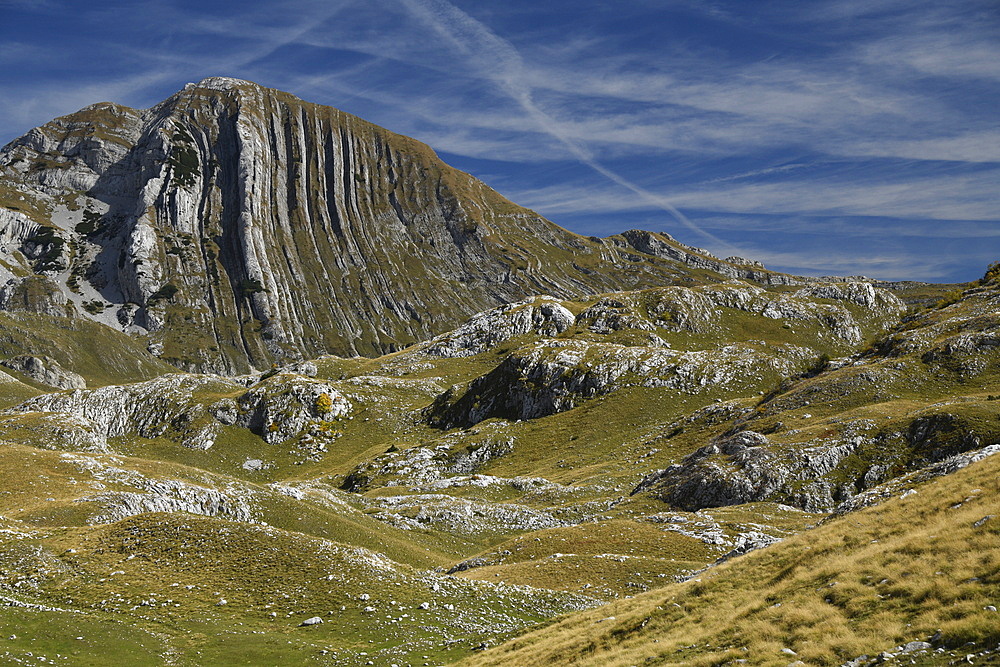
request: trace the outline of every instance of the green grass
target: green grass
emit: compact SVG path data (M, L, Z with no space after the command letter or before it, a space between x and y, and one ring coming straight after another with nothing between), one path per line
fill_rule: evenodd
M352 402L351 416L330 424L340 434L321 455L307 455L295 438L269 445L247 429L224 425L208 451L181 446L185 433L207 421L167 423L161 438L127 433L109 442L111 453L87 455L102 466L90 472L56 429L59 417L34 414L0 417L0 594L73 612L27 612L11 621L34 629L48 613L65 625L35 639L45 657L76 650L130 650L126 664L272 664L444 663L465 658L479 642L495 643L540 622L551 625L479 658L522 663L638 664L646 660L714 665L739 658L770 665L788 645L809 663L828 664L884 649L939 624L950 643L994 641L979 610L996 590L995 529L970 533L971 516L950 508L960 488L933 481L910 498L807 530L823 518L765 502L684 513L632 488L648 473L667 467L727 432L747 428L766 432L779 454L795 457L805 445L844 437L866 419L866 447L829 476L846 485L873 460L899 459L902 473L926 455L903 442L916 421L949 414L930 446L951 449L974 435L984 445L1000 437L995 353L967 354L952 338L959 333L989 333L996 325L986 287L899 324L846 305L874 345L852 367L820 369L816 361L856 352L852 343L832 337L822 317L785 322L726 307L694 328L678 326L684 301L674 287L564 302L576 314L606 298L620 299L641 327L603 335L575 326L559 338L592 343L589 362L617 345L645 345L652 331L677 349L715 351L734 344L776 358L797 354L793 382L760 399L781 377L755 368L729 387L648 388L637 373L611 393L585 398L565 412L519 422L491 418L464 430L429 427L424 410L448 387L487 376L510 356L540 343L535 334L520 335L474 357L435 359L418 345L376 358L321 357L317 372ZM244 344L270 362L263 331L244 309L258 286L217 277L227 312L220 318L188 300L192 238L163 233L170 250L163 257L181 287L154 298L171 331L161 339L166 358L186 368L224 357L237 369ZM45 354L97 385L149 377L172 370L132 340L78 319L0 315L0 355ZM438 493L438 506L462 512L511 503L543 511L571 525L529 532L481 520L481 530L450 532L432 520L404 529L376 519L387 496ZM465 484L427 491L405 469L372 476L364 494L347 494L340 488L349 474L388 453L433 447L451 458L487 442L509 441L510 451L484 463ZM147 513L93 526L116 494L143 493L153 481L182 483L225 493L221 516ZM677 579L705 567L732 547L672 531L708 529L731 541L741 532L762 530L787 542L705 572L699 582L676 584ZM515 272L537 249L518 234L498 232L504 216L531 214L514 207L502 214L484 211L454 222L507 247ZM398 169L430 169L449 197L476 191L478 182L440 167L429 152ZM358 345L371 350L408 341L405 316L378 332L370 321L358 326ZM381 257L429 301L441 297L414 258ZM323 349L343 342L321 308L302 334ZM288 244L335 243L308 232L307 202L298 200ZM246 389L219 382L197 389L191 404L238 398ZM42 389L20 376L0 386L0 406L10 405ZM995 474L966 480L979 487L974 513L995 511ZM620 279L640 285L670 272L657 262L640 262ZM544 260L598 267L588 245L577 253L555 247ZM608 608L554 622L553 616L603 600L628 598ZM303 290L330 290L323 262L315 262ZM397 215L378 208L381 195L361 192L358 204L368 215ZM441 572L472 556L487 564L449 577ZM422 206L420 191L396 198L404 216ZM239 497L253 513L241 524L225 511ZM359 133L394 150L396 139L361 125ZM305 155L293 178L319 187ZM354 173L375 189L387 176L358 168ZM908 297L916 303L940 292L915 286ZM351 273L345 284L362 294L364 277ZM330 129L355 122L328 111ZM910 351L902 337L918 334L927 339ZM688 284L711 284L719 277L703 272ZM308 629L298 623L316 614L327 622ZM398 514L416 520L422 508L412 505ZM264 461L261 470L243 469L248 458ZM946 573L949 586L933 584L937 570ZM364 612L363 592L379 611ZM186 491L167 489L163 497L178 499ZM777 286L761 299L794 290ZM454 290L474 292L477 285L454 284ZM820 311L834 303L814 298Z
M923 484L915 495L832 520L825 525L707 571L694 581L667 587L593 611L577 614L462 663L489 665L512 664L523 666L547 664L626 665L643 663L709 665L739 658L754 664L775 664L783 659L781 648L792 648L806 664L837 665L865 653L872 655L914 639L926 639L941 629L940 645L962 656L977 649L992 648L1000 639L1000 626L993 612L983 610L1000 596L1000 523L994 517L1000 513L999 458L994 456L961 472Z
M137 634L148 633L168 645L158 650L173 654L184 664L202 664L206 661L249 662L279 658L303 663L320 658L320 650L355 653L362 650L412 661L419 654L433 654L437 660L450 660L469 652L474 643L491 637L488 627L497 623L507 633L566 607L557 595L509 590L437 576L309 536L270 528L181 515L146 515L90 530L61 531L41 540L21 541L16 553L0 545L0 591L10 586L18 599L42 600L77 612L45 648L48 655L70 650L74 635L88 631L88 640L112 651L121 622L126 620ZM11 586L22 579L5 575L13 563L24 563L30 554L51 574L32 577L33 586ZM299 628L302 619L318 615L327 621L313 628ZM460 642L442 643L442 633L464 637ZM83 627L104 619L100 633ZM363 611L373 605L378 612ZM419 608L426 601L431 609ZM126 664L144 664L141 659Z
M545 588L575 591L606 598L615 598L666 585L676 576L700 568L720 555L720 549L706 544L701 540L670 531L656 524L622 520L611 520L568 527L534 531L501 543L481 556L490 564L465 571L460 576L488 581L498 578L506 582Z
M89 386L133 382L151 378L176 370L150 355L139 342L124 334L97 323L78 317L68 318L47 316L38 314L0 313L0 356L7 357L29 354L50 356L64 368L78 373L86 378Z
M38 658L45 655L56 664L69 664L93 667L107 665L109 661L132 665L162 665L168 650L162 636L139 628L129 621L58 611L40 611L0 606L0 634L4 639L3 647L0 651L0 660L13 664L42 664Z

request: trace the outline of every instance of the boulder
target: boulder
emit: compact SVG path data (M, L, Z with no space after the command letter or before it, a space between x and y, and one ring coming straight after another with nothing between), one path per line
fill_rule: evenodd
M81 389L86 388L86 380L79 374L62 368L55 360L45 356L18 355L0 361L0 365L23 374L39 383L60 389Z

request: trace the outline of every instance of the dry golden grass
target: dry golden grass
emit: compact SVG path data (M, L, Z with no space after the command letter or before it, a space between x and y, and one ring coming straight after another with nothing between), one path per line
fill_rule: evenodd
M749 554L708 571L699 578L569 617L465 661L469 665L622 665L655 664L719 665L738 658L753 664L784 664L796 660L815 665L838 665L861 654L875 654L914 639L923 640L941 630L940 646L962 649L968 642L991 648L1000 642L1000 614L983 608L1000 603L1000 457L992 457L952 475L927 482L913 495L838 518L768 549ZM796 658L782 652L786 647L796 652Z

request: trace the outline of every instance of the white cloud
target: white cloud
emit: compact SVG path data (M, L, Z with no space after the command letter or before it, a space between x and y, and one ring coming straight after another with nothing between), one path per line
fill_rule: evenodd
M936 160L966 162L1000 162L1000 130L985 130L963 133L956 136L891 140L865 140L857 141L835 148L836 152L851 156L897 157L921 160Z
M972 174L916 178L892 183L873 183L856 180L815 179L757 183L713 183L665 192L664 196L684 208L698 211L778 215L826 215L882 217L930 220L995 221L1000 209L1000 194L994 186L1000 179L1000 169ZM574 213L611 213L649 209L648 203L619 190L585 184L570 186L561 184L513 193L514 200L550 216Z
M520 55L512 45L482 24L444 0L400 0L413 14L450 42L461 56L469 60L480 73L491 80L512 99L518 103L529 118L560 143L583 164L651 205L672 215L681 224L719 246L728 247L728 243L705 231L692 222L666 198L642 187L598 162L585 145L567 134L562 124L543 110L535 101L532 89L526 78L524 63Z
M924 0L837 0L813 3L770 2L722 14L695 0L677 4L739 29L756 30L755 21L802 30L804 47L751 61L732 58L713 45L683 40L649 48L578 27L556 34L541 26L515 36L517 44L443 0L295 0L257 4L236 18L209 11L192 15L163 0L145 0L142 11L148 36L141 48L109 47L135 66L127 73L1 85L0 127L21 129L105 98L135 105L157 102L164 88L213 74L234 75L283 88L311 101L330 103L427 142L437 150L465 156L529 164L550 175L573 159L588 165L604 178L599 184L548 179L545 186L511 193L513 199L550 216L648 211L698 210L709 246L727 252L714 230L732 231L723 220L749 221L754 213L794 232L806 230L824 215L827 227L858 236L867 230L834 217L879 216L881 229L894 228L901 237L996 238L999 172L991 163L1000 160L1000 131L995 130L1000 58L995 22L967 20L966 9L976 2L941 3ZM0 63L10 66L25 54L9 43L0 47ZM53 46L53 57L66 61L74 50ZM708 175L698 183L683 171L690 166ZM328 66L298 69L298 57ZM648 7L660 12L664 3L647 0Z
M867 238L954 239L984 239L1000 237L1000 226L993 220L970 221L904 218L815 216L783 215L776 216L723 214L711 216L698 215L698 222L712 230L805 235L816 235L824 237Z
M42 124L56 117L68 114L99 101L116 101L130 98L140 91L174 78L176 74L173 70L146 70L138 74L118 78L95 81L78 82L70 86L56 85L46 82L33 86L23 85L0 87L0 97L8 101L0 110L0 127L20 127L24 131L34 124Z
M888 37L871 43L861 50L861 59L874 67L909 68L921 74L949 77L967 77L1000 80L1000 45L997 41L998 31L994 31L992 35L977 36L959 35L928 30L909 35Z
M953 273L957 262L968 261L968 257L959 257L944 254L930 257L925 253L911 252L894 248L889 251L873 248L867 252L832 247L805 251L777 251L767 247L748 247L749 256L763 262L767 267L799 275L860 275L883 280L909 280L940 281Z

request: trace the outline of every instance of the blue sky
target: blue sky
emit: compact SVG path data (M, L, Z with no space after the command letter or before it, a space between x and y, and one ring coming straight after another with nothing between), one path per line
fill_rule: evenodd
M446 161L479 177L513 200L578 233L606 235L634 227L662 231L723 256L735 254L762 260L770 267L802 274L860 274L884 279L971 280L1000 255L1000 4L995 0L819 0L811 1L597 0L280 0L269 2L0 0L0 144L58 115L104 99L146 108L191 82L214 74L244 78L347 111L432 145Z

